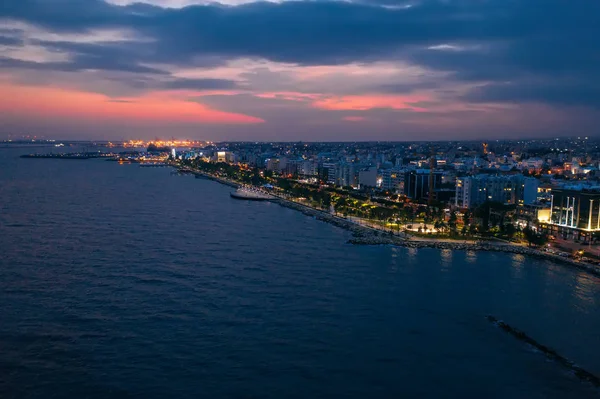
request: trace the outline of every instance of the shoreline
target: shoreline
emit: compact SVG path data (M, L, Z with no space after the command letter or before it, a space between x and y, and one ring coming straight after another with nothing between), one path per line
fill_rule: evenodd
M541 251L536 249L512 244L487 241L481 242L423 240L403 233L404 237L390 234L386 232L355 223L348 219L333 215L327 212L274 195L273 199L269 201L290 209L294 209L306 215L351 232L353 236L346 242L353 245L392 245L407 248L424 248L475 251L500 252L524 255L538 259L551 261L580 270L596 277L600 277L600 267L576 261L572 259ZM242 186L241 184L196 170L186 168L185 170L192 173L196 176L200 176L231 187L238 188Z

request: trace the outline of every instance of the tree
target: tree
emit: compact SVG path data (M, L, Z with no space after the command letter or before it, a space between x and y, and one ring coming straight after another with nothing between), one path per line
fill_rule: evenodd
M457 228L457 217L455 212L451 212L450 217L448 223L448 225L452 233L455 233Z
M523 231L525 238L528 242L528 246L541 246L545 245L548 241L548 238L547 234L543 233L538 233L528 226L523 230Z
M477 232L477 226L474 224L470 224L469 227L469 232L472 236L473 235Z
M464 225L468 225L471 224L472 212L469 210L465 210L463 217L463 221Z
M507 237L507 238L512 239L515 235L517 231L516 227L511 223L509 223L504 226L504 232Z

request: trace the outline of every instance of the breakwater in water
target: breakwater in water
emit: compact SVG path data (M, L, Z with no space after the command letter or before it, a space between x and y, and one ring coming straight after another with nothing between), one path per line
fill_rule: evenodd
M578 366L574 363L556 352L555 350L544 345L538 342L524 332L490 315L485 317L492 323L517 339L530 345L544 354L550 359L559 363L570 370L580 379L591 383L596 387L600 387L600 378L584 369Z

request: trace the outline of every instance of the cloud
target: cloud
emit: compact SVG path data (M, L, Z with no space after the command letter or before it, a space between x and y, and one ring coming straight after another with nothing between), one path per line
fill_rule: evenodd
M136 73L153 74L166 74L166 72L153 68L126 62L128 61L114 60L93 56L76 56L73 60L64 62L40 62L23 60L5 57L0 57L0 68L16 68L36 70L46 70L72 72L87 70L99 70L116 71Z
M0 46L20 46L24 43L23 42L22 40L16 37L8 36L0 36Z
M225 124L232 125L243 124L264 123L262 119L249 115L232 112L221 111L193 101L187 98L159 93L151 93L131 99L127 98L112 99L99 94L52 88L19 87L10 85L1 85L0 89L4 95L0 100L0 115L4 113L12 118L27 118L36 112L46 120L61 120L65 118L96 120L100 121L109 120L131 120L139 123L150 124L157 122L179 122L211 124Z
M467 100L474 102L495 103L499 102L522 103L545 103L563 106L588 106L596 108L600 108L600 82L594 82L585 83L581 82L569 82L526 81L518 83L497 83L480 86L472 90L463 97Z
M164 83L163 87L167 89L178 89L201 90L232 89L238 87L238 85L235 81L231 80L223 79L214 79L207 78L203 79L175 79Z
M357 115L339 113L371 112L364 124L385 120L393 130L399 113L413 130L431 123L414 111L428 111L441 129L452 129L446 123L462 126L467 122L448 115L477 115L469 123L482 124L481 114L497 112L499 105L524 104L530 106L587 107L591 120L600 121L596 113L600 97L600 23L600 1L566 2L562 0L423 0L407 1L381 0L251 2L235 6L188 0L148 0L143 4L125 0L6 0L0 4L0 19L9 29L0 29L0 48L5 50L0 65L3 78L22 83L30 81L72 85L112 96L140 95L157 90L230 91L232 95L202 99L222 103L217 109L253 109L268 122L298 116L298 124L319 123L305 116L309 115L326 124ZM514 108L504 108L502 113L516 130L523 121ZM582 117L578 110L565 114Z
M366 120L366 118L362 116L346 116L342 118L342 120L352 122L361 122Z

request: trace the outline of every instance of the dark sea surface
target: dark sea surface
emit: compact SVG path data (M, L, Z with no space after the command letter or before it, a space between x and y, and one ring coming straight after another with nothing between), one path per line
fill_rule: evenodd
M597 397L599 392L538 352L489 323L484 317L491 313L600 376L600 280L564 266L511 254L353 246L346 243L350 233L272 203L245 202L229 198L230 188L211 181L171 175L171 169L120 165L102 160L18 159L27 149L0 149L0 398L423 398L578 398Z

